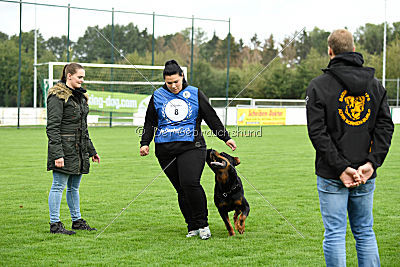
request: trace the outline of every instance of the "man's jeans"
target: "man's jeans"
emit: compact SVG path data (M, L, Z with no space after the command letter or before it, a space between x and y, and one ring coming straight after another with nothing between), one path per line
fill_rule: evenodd
M50 190L48 202L49 203L50 219L50 223L59 222L60 220L60 207L63 191L67 184L67 190L66 194L67 202L71 216L73 222L81 218L80 208L79 203L79 187L82 175L71 175L53 171L53 181L52 186Z
M346 266L346 247L345 242L347 222L347 218L346 213L348 213L351 229L356 242L356 247L359 267L372 266L380 266L380 262L376 238L373 229L373 216L372 212L373 204L373 194L375 187L375 179L368 180L367 183L351 189L346 188L340 180L327 179L317 176L317 185L320 203L320 208L325 229L323 247L326 264L328 266Z

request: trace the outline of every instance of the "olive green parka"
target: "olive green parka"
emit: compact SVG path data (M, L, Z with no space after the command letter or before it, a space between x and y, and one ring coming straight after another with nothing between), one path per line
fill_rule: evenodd
M48 153L47 170L52 170L69 174L85 174L89 173L90 162L89 158L97 154L95 149L89 137L87 125L87 118L89 110L88 103L88 98L87 94L76 92L73 93L73 89L67 87L65 83L59 82L49 90L47 98L47 124L46 131L48 138ZM55 166L55 159L64 158L64 167L60 168Z

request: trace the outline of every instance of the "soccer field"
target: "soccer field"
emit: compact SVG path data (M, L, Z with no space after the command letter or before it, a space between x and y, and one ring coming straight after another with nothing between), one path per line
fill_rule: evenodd
M92 164L90 174L83 176L80 189L82 215L97 232L78 231L75 236L53 235L49 233L49 220L47 199L52 180L51 172L46 172L47 148L47 138L44 128L0 128L0 265L20 266L25 265L206 265L214 266L251 265L286 266L321 266L325 265L322 248L323 230L314 171L314 150L308 138L306 126L270 126L262 128L262 137L234 137L239 148L229 154L240 157L241 163L237 168L242 178L246 197L251 207L244 235L229 236L213 202L214 175L206 165L202 178L202 184L207 194L211 239L204 241L197 238L186 239L187 229L178 208L177 195L163 172L96 240L96 236L162 171L154 155L154 144L150 146L151 154L146 157L139 157L139 137L135 127L89 128L91 138L101 158L101 165ZM400 253L400 178L400 137L397 124L390 152L384 164L378 171L374 203L374 228L377 236L382 266L397 266ZM355 243L348 226L347 239L347 250L348 266L357 266ZM67 229L71 229L71 221L64 192L61 208L61 219ZM206 137L208 146L220 151L230 152L224 143L216 137ZM283 219L281 215L293 224L296 229L304 235L304 239ZM265 199L253 189L249 182L263 195ZM239 128L244 131L250 128Z

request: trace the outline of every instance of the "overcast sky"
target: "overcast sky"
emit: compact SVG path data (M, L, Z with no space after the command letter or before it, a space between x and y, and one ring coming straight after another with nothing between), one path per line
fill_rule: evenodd
M217 0L176 1L160 0L133 1L123 0L87 0L83 1L73 0L60 0L56 1L44 0L36 0L37 3L44 3L60 5L69 5L79 7L101 9L126 11L161 14L165 15L215 19L231 21L231 32L236 39L242 38L245 44L249 44L252 36L256 33L261 41L267 38L272 33L277 41L281 41L284 37L293 35L295 31L300 31L304 26L308 32L316 27L329 31L339 28L347 27L352 32L367 22L376 24L384 22L385 12L385 0L335 0L331 1L315 0L305 0L301 1L291 0L272 1L268 0L231 1ZM67 10L62 8L38 7L36 9L36 24L40 31L46 39L52 36L67 35ZM88 11L83 11L72 9L70 35L72 40L76 41L78 37L82 36L87 26L99 25L101 27L111 23L111 13ZM0 2L0 31L10 35L19 33L19 4ZM178 32L192 25L192 20L160 17L157 16L155 22L155 36ZM114 22L120 24L127 24L132 21L141 30L147 28L149 33L152 33L152 16L115 13ZM221 37L225 37L228 31L228 22L211 22L200 20L195 20L195 27L200 27L205 30L210 38L214 32ZM35 22L35 9L33 5L23 5L22 24L23 31L28 31L34 28ZM387 8L386 15L388 23L400 21L400 0L387 0L386 4Z

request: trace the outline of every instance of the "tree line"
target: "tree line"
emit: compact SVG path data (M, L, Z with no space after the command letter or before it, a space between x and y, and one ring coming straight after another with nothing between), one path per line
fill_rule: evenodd
M288 36L278 44L271 33L264 40L255 34L247 45L243 40L231 36L229 91L229 96L234 97L241 91L240 97L279 99L300 99L304 98L306 88L310 80L321 73L321 68L325 68L330 60L327 54L327 38L330 33L316 27L310 31L306 31ZM46 40L38 32L38 62L67 61L67 49L69 49L71 62L112 63L110 44L98 32L111 39L111 24L101 28L97 26L87 28L84 34L67 47L67 36L53 36ZM220 38L215 33L209 41L201 28L195 28L194 36L193 77L193 84L202 90L210 97L225 97L228 37ZM115 51L113 61L117 64L128 64L121 54L135 65L150 65L152 61L152 35L131 23L127 25L114 25L114 43L121 53ZM17 106L18 63L19 35L8 36L0 31L0 106L7 107ZM365 65L376 68L376 77L382 78L383 24L372 24L368 23L354 31L356 50L364 55ZM155 65L163 65L165 61L174 58L183 66L190 66L191 54L191 27L180 32L157 37L155 41ZM33 106L33 81L34 31L22 32L21 106ZM395 22L387 27L387 49L386 78L400 78L400 22ZM396 98L396 84L387 84L389 98ZM43 98L39 89L38 104L43 107ZM268 67L252 82L255 75L268 65ZM298 38L290 44L291 38L297 34ZM281 55L277 53L286 46Z

